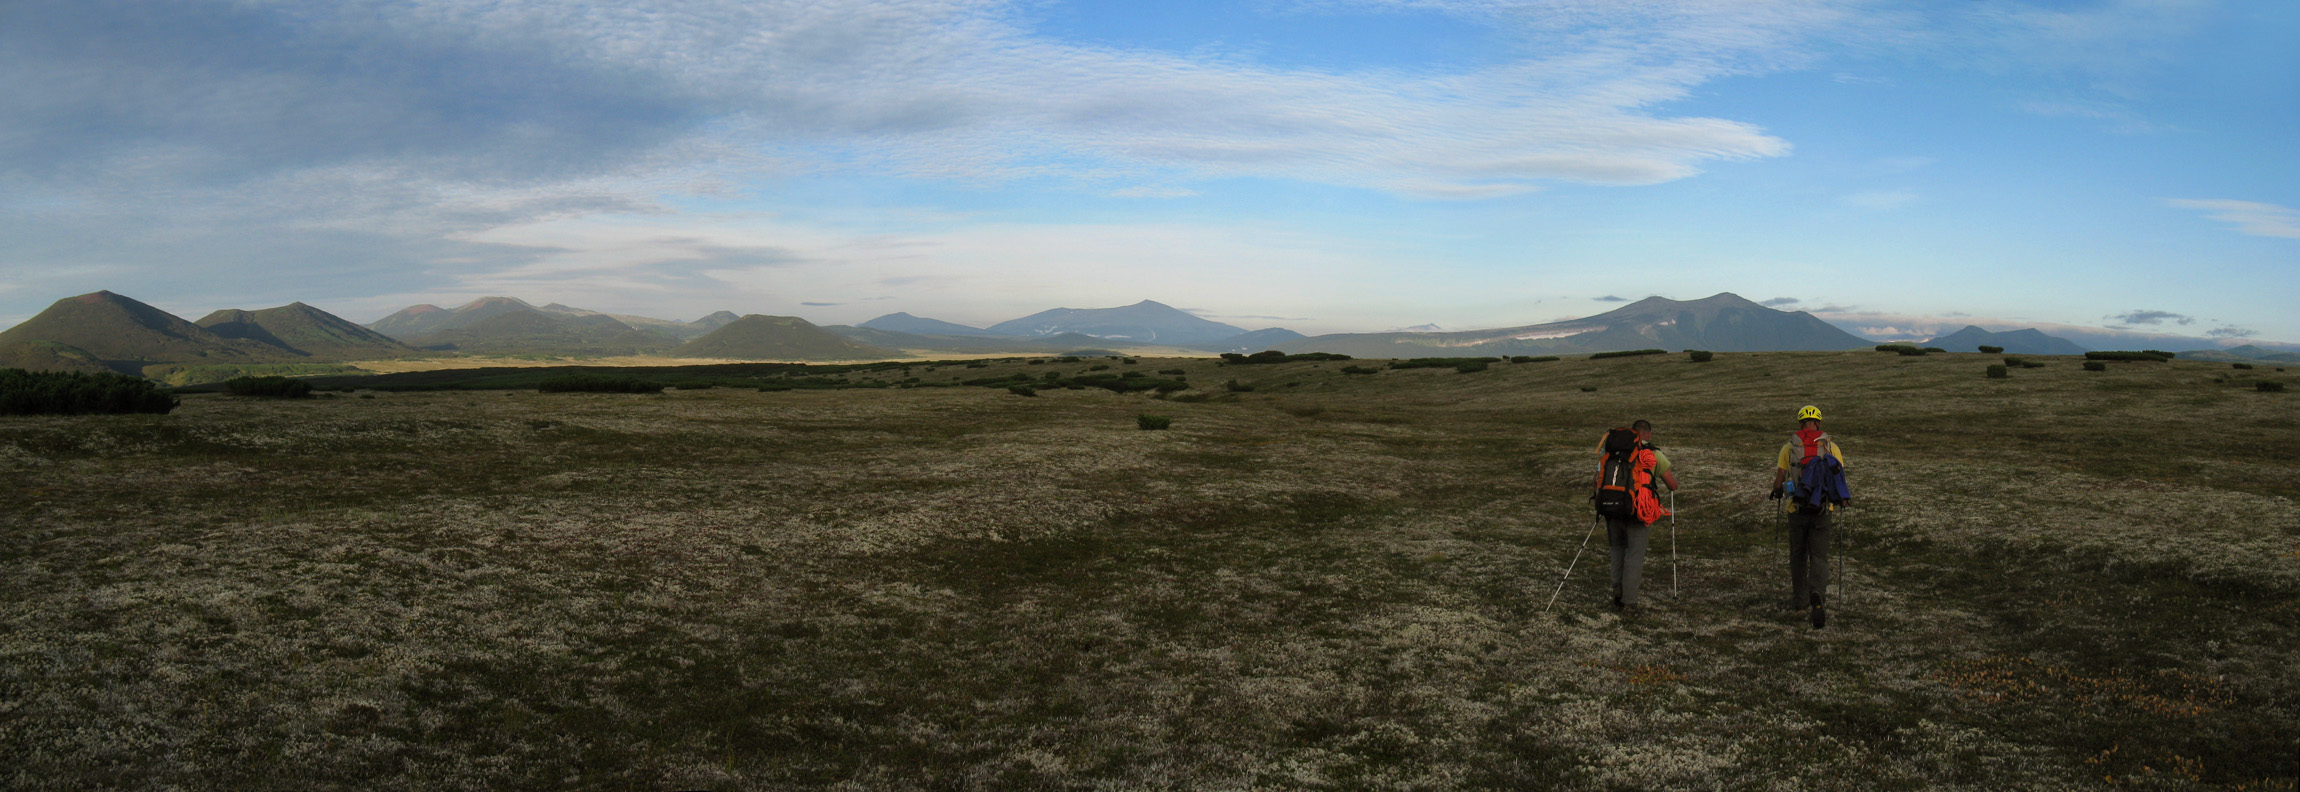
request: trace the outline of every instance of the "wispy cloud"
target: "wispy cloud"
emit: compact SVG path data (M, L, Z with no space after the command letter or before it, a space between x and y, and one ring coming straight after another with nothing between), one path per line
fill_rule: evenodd
M1630 298L1626 298L1614 295L1604 295L1593 299L1600 302L1628 302Z
M2130 325L2159 325L2169 322L2180 325L2189 325L2194 323L2194 317L2171 312L2155 310L2133 310L2125 313L2111 315L2105 318Z
M1759 304L1770 307L1777 307L1797 304L1802 301L1798 298L1790 297L1777 297L1772 299L1762 300Z
M2206 335L2217 338L2249 338L2258 336L2258 331L2250 329L2238 327L2221 327L2207 331Z
M2265 203L2235 200L2166 199L2168 205L2180 208L2203 210L2209 218L2235 225L2239 232L2249 235L2286 238L2300 238L2300 209Z

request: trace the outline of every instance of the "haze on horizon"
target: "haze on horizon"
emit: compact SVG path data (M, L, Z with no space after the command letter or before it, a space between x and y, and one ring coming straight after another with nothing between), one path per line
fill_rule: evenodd
M1688 300L1728 291L1877 336L2034 326L2124 329L2222 341L2300 342L2300 312L2291 311L2300 239L2300 4L2274 0L2113 0L1912 4L1847 0L1074 2L971 0L302 3L22 0L0 14L0 230L0 327L12 326L64 296L111 289L183 315L304 302L361 322L418 302L452 305L487 294L681 320L724 309L849 324L894 311L981 326L1055 307L1110 307L1152 298L1228 324L1312 333L1513 326L1595 314L1649 294Z

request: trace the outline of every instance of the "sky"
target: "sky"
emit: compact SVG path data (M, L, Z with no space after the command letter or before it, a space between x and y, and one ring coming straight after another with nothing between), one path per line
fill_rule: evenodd
M2201 343L2300 343L2300 4L2286 0L1156 0L490 0L6 0L0 4L0 276L0 327L15 325L60 298L107 288L188 317L302 301L362 323L419 302L450 306L489 294L686 321L720 309L847 325L897 311L981 327L1054 307L1109 308L1151 298L1230 325L1314 333L1507 327L1592 315L1650 295L1692 300L1722 292L1820 316L1875 339L1920 338L1965 326L2168 334Z

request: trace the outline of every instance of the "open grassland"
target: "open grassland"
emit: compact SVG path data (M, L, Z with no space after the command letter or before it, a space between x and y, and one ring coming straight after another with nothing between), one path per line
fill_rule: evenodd
M2255 392L2252 382L2300 376L2195 363L2118 363L2097 374L2066 358L1985 380L1987 356L1859 353L1660 356L1342 374L1343 362L1218 367L1211 361L1142 360L1141 369L1183 368L1196 387L1166 400L1094 389L1020 397L999 389L695 390L642 395L434 392L280 402L194 394L171 416L0 418L0 786L18 789L1519 789L2293 789L2300 690L2300 394ZM1601 536L1552 611L1541 610L1590 525L1585 497L1599 432L1642 416L1653 420L1682 480L1674 597L1667 528L1656 530L1644 613L1621 617L1605 606ZM1776 609L1787 580L1765 486L1797 405L1821 404L1847 452L1857 503L1840 525L1848 565L1828 630ZM1089 362L917 372L926 377L1084 371ZM1140 413L1171 417L1171 431L1137 431Z

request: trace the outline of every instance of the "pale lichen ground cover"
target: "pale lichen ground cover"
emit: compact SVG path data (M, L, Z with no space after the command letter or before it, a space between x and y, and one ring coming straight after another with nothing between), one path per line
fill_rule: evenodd
M723 389L656 394L406 393L282 403L194 395L172 416L0 418L0 757L0 786L30 789L838 788L1319 789L2062 789L2091 787L2293 789L2300 681L2300 411L2291 399L2204 364L2121 364L2095 375L2066 359L1990 382L1983 357L1850 353L1631 358L1342 375L1337 363L1236 367L1180 361L1208 399L1181 403L1090 389L1023 398L978 388L762 393ZM1668 529L1658 527L1646 572L1650 611L1624 618L1604 606L1602 535L1581 558L1554 611L1541 610L1590 526L1584 494L1597 434L1639 416L1654 420L1682 479L1673 594ZM1839 531L1847 571L1826 631L1773 607L1787 593L1771 504L1759 498L1796 405L1821 403L1847 448L1858 501ZM1137 413L1172 416L1172 431L1136 431ZM1209 384L1235 378L1256 390L1218 397Z

